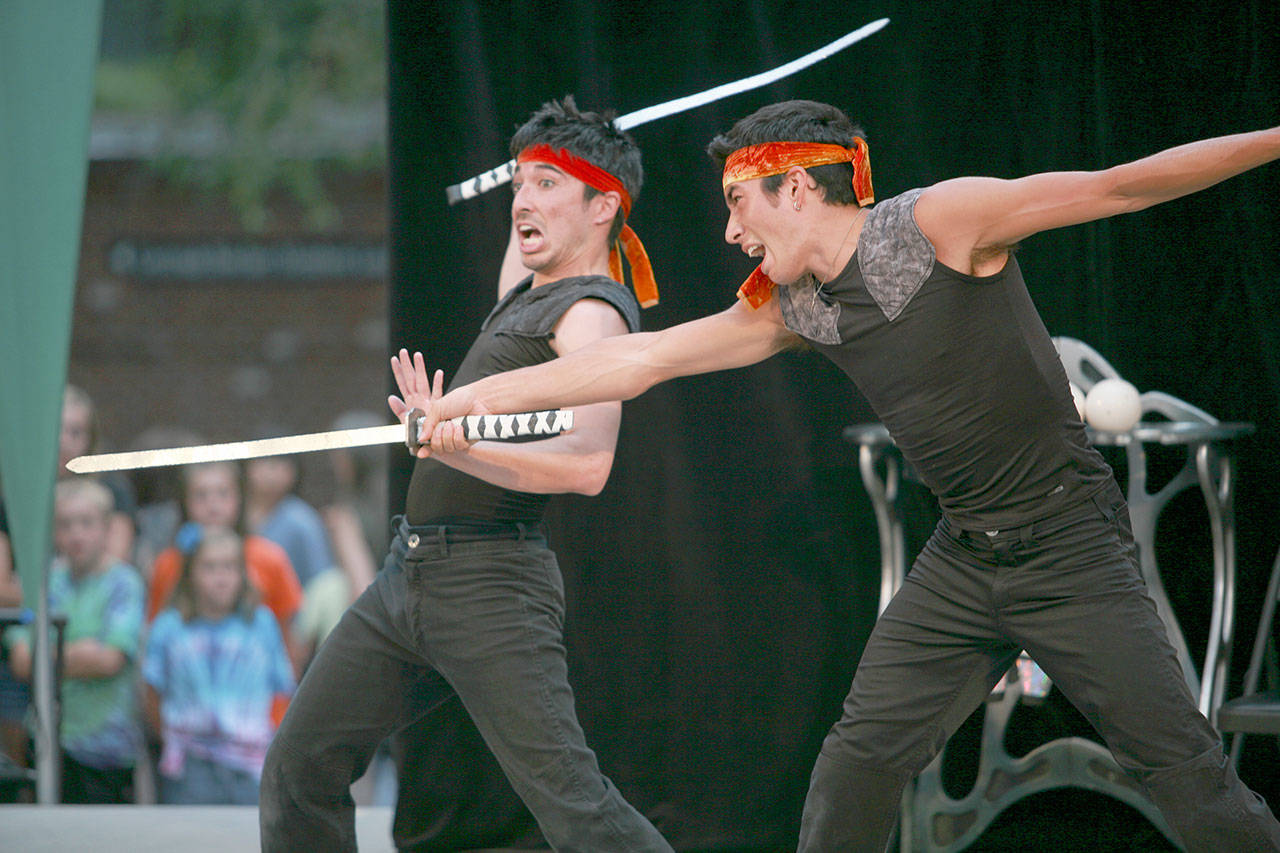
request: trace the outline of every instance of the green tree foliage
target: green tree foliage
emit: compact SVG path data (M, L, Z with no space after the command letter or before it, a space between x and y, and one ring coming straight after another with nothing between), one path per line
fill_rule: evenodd
M338 212L326 195L320 175L327 169L377 166L385 160L385 43L383 6L376 0L120 0L108 4L105 12L131 15L145 35L129 57L112 58L107 50L99 73L97 105L99 110L151 114L163 129L154 164L172 177L227 197L247 228L257 230L269 224L268 194L282 189L303 205L314 228L335 226Z

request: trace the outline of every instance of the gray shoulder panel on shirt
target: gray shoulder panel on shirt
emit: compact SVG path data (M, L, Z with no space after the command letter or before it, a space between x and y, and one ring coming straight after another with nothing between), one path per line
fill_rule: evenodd
M936 257L933 247L914 221L913 208L924 189L918 188L894 197L872 207L859 237L857 249L859 268L868 291L890 321L896 319L932 272Z
M806 274L800 281L788 286L776 286L780 308L786 328L807 339L824 345L835 345L841 342L838 327L841 306L829 302L824 294L819 293L818 282Z

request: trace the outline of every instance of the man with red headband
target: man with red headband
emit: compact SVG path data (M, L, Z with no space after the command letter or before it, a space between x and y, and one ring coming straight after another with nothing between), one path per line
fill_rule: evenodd
M853 380L889 430L901 451L940 501L943 518L868 640L841 718L828 734L814 768L802 821L800 847L804 851L884 851L905 784L932 759L1025 648L1102 735L1121 765L1139 780L1188 850L1280 850L1280 827L1266 805L1242 784L1222 753L1219 736L1198 711L1138 570L1127 508L1110 469L1088 441L1054 346L1027 293L1012 247L1040 231L1096 220L1184 196L1280 157L1280 128L1201 141L1099 172L1046 173L1015 180L966 177L907 192L873 206L867 145L845 114L827 105L798 101L763 108L711 142L709 153L724 166L723 189L729 213L725 239L761 262L731 309L659 332L603 341L550 364L483 380L432 401L418 375L401 385L415 405L432 406L432 449L448 451L466 444L447 418L471 412L505 412L633 397L666 379L755 363L803 340L832 360Z
M554 554L548 549L541 519L550 493L596 494L603 488L613 462L621 405L614 400L576 408L574 430L554 438L528 443L483 442L417 462L389 556L374 582L334 628L309 667L273 742L263 772L260 807L263 850L354 850L354 810L349 791L382 740L457 697L551 846L565 851L671 851L662 837L602 773L577 721L562 635L565 591ZM639 326L639 305L622 284L621 256L628 258L640 303L653 304L658 297L642 246L624 221L643 180L639 149L608 117L581 111L569 98L544 104L515 134L511 238L499 283L499 299L455 376L456 383L557 358L601 338L635 332ZM393 397L392 411L403 419L408 411ZM423 838L397 838L408 846L421 846ZM443 846L457 846L461 839L433 839ZM441 394L442 375L436 374L435 396ZM429 747L411 739L409 750Z

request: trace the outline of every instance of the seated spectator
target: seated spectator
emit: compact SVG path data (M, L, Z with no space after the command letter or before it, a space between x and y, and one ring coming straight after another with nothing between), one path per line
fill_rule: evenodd
M113 502L107 487L92 480L76 478L57 483L54 506L54 541L57 557L49 575L49 610L67 616L63 664L61 741L63 750L62 799L64 803L133 803L133 769L141 747L141 733L137 723L135 664L142 624L144 590L136 569L110 556L107 547ZM9 630L12 667L18 676L29 681L32 667L31 630L24 626Z
M152 626L141 670L146 684L146 720L161 737L160 802L168 804L223 804L256 805L263 761L274 730L271 715L275 696L293 693L294 676L280 630L269 610L257 604L257 596L248 580L242 538L226 528L199 528L190 536L171 606L158 615Z
M133 489L128 477L121 472L111 472L95 475L75 475L65 469L66 463L71 459L85 454L103 452L101 437L92 400L82 389L70 384L65 387L61 421L57 478L64 479L82 476L98 480L109 489L113 502L109 524L108 553L124 563L132 560L135 531L134 515L136 507Z

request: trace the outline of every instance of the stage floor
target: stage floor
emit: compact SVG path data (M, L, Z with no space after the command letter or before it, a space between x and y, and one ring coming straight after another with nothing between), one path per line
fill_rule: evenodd
M257 808L244 806L68 806L0 805L0 850L27 853L66 853L91 850L97 853L225 853L229 851L255 851L259 849ZM357 808L356 825L360 853L394 853L390 833L392 808L361 806Z

